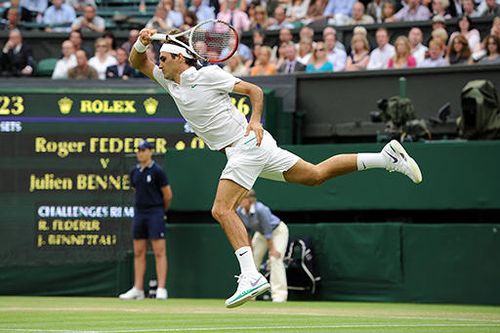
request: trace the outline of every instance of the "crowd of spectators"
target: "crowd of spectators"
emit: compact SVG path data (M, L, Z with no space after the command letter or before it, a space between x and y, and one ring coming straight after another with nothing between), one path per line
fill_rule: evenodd
M274 75L278 73L355 71L421 67L437 67L461 64L491 64L500 63L499 49L500 27L500 0L429 0L315 0L175 0L160 0L146 26L161 31L167 31L173 28L188 29L203 20L217 18L228 22L241 32L252 30L253 40L251 46L241 43L235 56L225 64L224 69L236 75ZM14 76L29 76L34 74L36 68L31 48L24 43L18 22L42 22L46 32L66 32L70 35L62 44L60 58L53 73L53 79L72 78L125 79L142 76L127 65L128 54L138 35L138 30L131 30L129 40L118 48L112 32L106 32L106 20L99 16L94 0L51 0L50 7L48 0L11 0L2 20L2 28L10 31L8 40L3 46L0 61L0 70L3 75ZM407 36L391 36L389 28L384 22L432 20L432 36L425 42L423 32L417 27L411 28ZM482 37L469 18L489 15L494 18L490 34ZM335 25L353 25L353 31L350 45L343 45L337 38ZM102 37L95 40L94 50L82 49L82 35L90 31L102 33ZM375 35L376 45L370 45L365 24L381 23ZM315 38L314 30L306 25L319 20L327 24L320 39ZM267 45L265 36L268 30L279 30L279 42L271 47ZM446 26L447 20L458 16L458 31L449 31ZM298 39L294 42L291 30L302 26ZM156 58L155 53L152 49L147 51L152 60Z

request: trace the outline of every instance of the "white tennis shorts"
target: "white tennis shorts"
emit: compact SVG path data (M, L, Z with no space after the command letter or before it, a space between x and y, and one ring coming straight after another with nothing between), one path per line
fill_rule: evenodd
M300 158L294 154L277 146L276 142L270 133L265 130L261 146L256 146L256 139L254 131L234 143L231 147L227 147L225 151L228 161L224 169L220 178L232 180L248 190L252 188L258 177L264 178L277 181L285 181L283 173L288 170L297 163Z

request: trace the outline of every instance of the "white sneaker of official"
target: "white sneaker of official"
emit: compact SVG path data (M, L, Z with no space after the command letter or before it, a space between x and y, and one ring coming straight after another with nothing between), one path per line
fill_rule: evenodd
M418 165L412 157L408 154L400 143L396 140L392 140L392 141L385 145L381 152L386 160L386 169L390 172L399 172L409 177L413 182L417 184L422 182L422 174Z
M168 293L167 289L163 288L157 288L156 291L156 299L165 300L168 298Z
M138 288L133 287L125 293L119 295L119 298L125 300L140 300L144 299L144 291L142 290L136 289Z
M238 286L236 292L229 298L225 302L226 308L232 308L237 307L241 305L255 297L259 296L270 289L270 285L266 278L261 274L259 273L252 276L248 276L243 274L236 276L238 279Z

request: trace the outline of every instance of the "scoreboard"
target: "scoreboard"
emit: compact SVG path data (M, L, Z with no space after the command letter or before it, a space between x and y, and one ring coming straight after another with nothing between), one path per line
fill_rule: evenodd
M147 140L155 145L156 159L162 164L162 156L170 150L205 149L205 143L195 136L180 115L174 102L163 90L147 88L135 89L86 89L45 87L33 89L0 89L0 199L2 203L0 213L0 266L48 263L86 263L122 259L131 245L131 222L134 214L129 172L135 165L135 151L140 141ZM251 108L248 97L236 95L231 97L238 110L246 115L250 114Z

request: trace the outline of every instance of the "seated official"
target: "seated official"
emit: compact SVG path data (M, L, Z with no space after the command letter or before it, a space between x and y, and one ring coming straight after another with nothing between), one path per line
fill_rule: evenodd
M270 276L271 289L272 302L287 302L288 290L285 266L283 261L288 243L289 234L288 227L279 218L272 214L271 210L261 202L257 201L255 190L250 190L245 197L241 200L237 213L242 220L249 234L253 234L251 241L255 264L259 268L267 251L269 255L271 278Z

